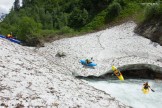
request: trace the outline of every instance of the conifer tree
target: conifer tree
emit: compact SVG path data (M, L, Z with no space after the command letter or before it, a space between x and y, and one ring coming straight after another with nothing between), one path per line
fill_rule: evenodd
M15 0L14 5L14 10L17 11L20 9L20 1L19 0Z

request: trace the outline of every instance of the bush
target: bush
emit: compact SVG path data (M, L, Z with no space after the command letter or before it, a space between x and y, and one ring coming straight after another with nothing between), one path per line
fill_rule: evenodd
M107 15L105 19L106 19L106 22L110 22L111 21L116 17L119 15L120 15L121 10L122 10L121 6L118 2L114 2L109 6L108 10Z
M83 9L83 10L78 9L80 8L75 8L71 14L69 18L69 26L74 28L78 28L83 26L87 23L88 19L88 14L87 10Z
M63 34L72 33L74 32L74 30L67 26L63 27L62 27L59 32L59 34Z
M90 31L98 29L98 28L103 26L105 22L105 18L107 14L107 12L108 11L104 10L101 12L93 18L90 22L91 23L89 23L82 28L81 29L82 32L89 32L87 31L91 32Z
M122 9L120 4L117 2L113 2L109 7L109 14L113 17L115 17L119 15L121 11L121 9Z
M123 7L127 5L127 4L125 0L114 0L114 2L116 2L120 4L122 8Z
M22 44L24 45L31 46L39 46L43 47L44 45L44 44L39 36L35 35L26 35L25 41L26 42Z
M17 33L19 39L23 41L27 41L25 40L30 38L30 35L32 38L33 34L38 33L41 28L41 24L40 23L36 23L32 18L28 17L22 17L21 20L18 25L19 25L17 29L18 30Z
M159 11L160 10L159 12L162 16L162 5L161 3L160 7Z
M149 5L151 6L147 6L145 10L145 20L148 20L153 19L158 17L160 13L160 9L158 5Z

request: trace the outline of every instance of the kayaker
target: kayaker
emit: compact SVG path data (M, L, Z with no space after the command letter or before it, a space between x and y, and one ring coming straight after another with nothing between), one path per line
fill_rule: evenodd
M13 38L12 34L7 34L6 38Z
M144 85L143 83L144 89L149 89L151 87L147 84L149 83L147 81Z
M91 60L89 59L87 59L85 60L87 64L90 64L91 62Z
M120 72L118 70L114 70L114 73L118 76L120 76Z
M87 64L89 64L93 62L89 59L87 59L85 60Z

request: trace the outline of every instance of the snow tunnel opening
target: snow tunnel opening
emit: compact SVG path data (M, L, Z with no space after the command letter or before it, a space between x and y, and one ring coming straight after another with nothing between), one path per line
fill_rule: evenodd
M153 79L151 80L155 79L159 79L162 80L162 67L150 64L132 64L128 65L125 65L117 68L119 69L122 74L125 80L126 79ZM107 72L106 73L99 76L98 78L103 79L107 79L112 77L113 71L111 70Z
M125 65L117 68L119 69L122 74L125 80L126 79L150 79L152 80L157 79L162 80L162 67L150 64L128 64L130 65ZM105 73L98 76L93 75L85 76L75 76L75 77L80 79L84 79L87 80L85 79L100 80L107 80L111 79L118 80L118 79L112 70L110 70Z
M147 68L145 69L138 69L132 70L134 69L130 70L126 70L128 69L121 71L123 72L121 72L125 79L162 79L162 73L158 72L155 71Z

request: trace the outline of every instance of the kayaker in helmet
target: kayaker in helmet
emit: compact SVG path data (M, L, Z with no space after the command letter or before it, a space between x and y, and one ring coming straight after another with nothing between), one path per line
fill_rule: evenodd
M91 59L87 59L85 60L87 64L89 64L93 62L90 60L94 60L93 59L92 57Z
M147 81L144 85L143 83L144 89L149 89L151 87L147 84L149 83Z
M6 37L9 38L13 38L12 34L10 33L9 35L8 33Z
M116 69L115 71L114 69L114 73L118 76L120 76L120 72Z

